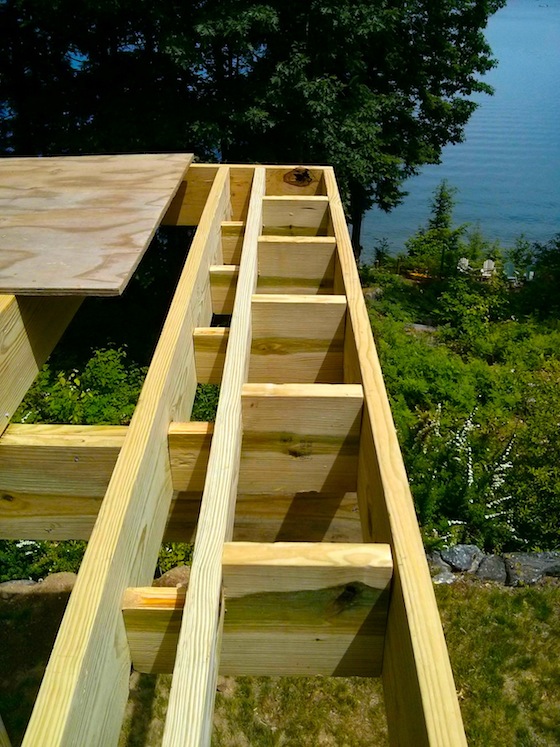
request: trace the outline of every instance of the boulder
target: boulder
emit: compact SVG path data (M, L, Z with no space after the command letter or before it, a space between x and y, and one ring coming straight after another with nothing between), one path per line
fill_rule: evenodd
M29 579L23 579L19 580L13 580L0 583L0 598L7 599L14 595L16 595L29 592L31 587L37 586L37 582Z
M481 579L481 580L492 581L502 584L506 584L507 576L505 562L503 557L494 555L490 555L483 558L476 572L477 577Z
M509 553L504 555L507 577L507 585L512 586L516 586L531 585L536 583L546 576L560 576L560 552L537 552L533 553Z
M162 587L172 587L176 588L183 587L188 587L190 575L190 567L183 565L171 569L153 582L153 586Z
M442 571L451 571L451 566L442 559L440 551L435 550L430 552L426 554L428 565L432 576L436 575Z
M70 572L59 572L48 576L35 587L34 591L38 593L66 593L71 592L75 584L77 578L77 574Z
M453 570L460 572L475 572L484 556L483 552L475 545L460 544L442 551L441 556L444 561L451 566Z

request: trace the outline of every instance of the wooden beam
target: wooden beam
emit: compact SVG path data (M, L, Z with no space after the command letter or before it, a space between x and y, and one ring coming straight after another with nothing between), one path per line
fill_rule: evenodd
M127 430L120 426L25 425L11 425L0 442L0 539L60 540L73 539L89 539ZM295 540L357 541L361 537L354 493L330 493L306 492L296 489L288 494L238 495L234 540L254 539L258 541ZM210 449L213 423L171 423L168 438L172 483L176 496L172 501L164 536L165 541L187 541L194 538ZM278 440L279 453L283 453L286 444Z
M307 543L236 543L224 544L223 563L224 592L226 603L220 670L225 675L288 676L300 675L375 676L380 675L387 614L388 592L392 570L390 548L386 545ZM174 662L181 612L186 597L182 589L151 588L127 590L124 597L123 612L134 667L141 672L170 672Z
M250 494L276 493L281 494L300 491L335 492L353 491L356 487L358 447L362 409L362 390L358 385L301 384L248 384L243 387L243 439L239 493Z
M0 747L11 747L11 743L7 732L2 719L0 715Z
M264 381L275 383L327 383L340 381L343 374L344 340L346 301L343 296L260 295L253 296L253 334L249 380L256 382ZM221 382L229 334L228 328L200 328L195 331L194 339L198 382L216 384Z
M197 328L194 333L195 358L196 362L197 378L200 384L220 384L222 380L225 357L229 335L229 328L208 327L206 328Z
M323 169L303 166L267 166L266 173L266 195L326 195L323 173Z
M230 165L231 202L232 212L231 221L245 221L247 218L255 168L254 166L240 165Z
M190 226L198 226L213 183L218 171L218 165L212 164L191 164L176 194L162 220L161 225Z
M263 199L263 235L279 235L322 236L332 235L330 231L329 199L325 196L294 197L290 196L270 196Z
M187 423L174 423L169 427L169 438L170 464L174 491L202 492L204 487L210 451L214 430L214 424L206 422L191 422Z
M298 492L285 495L274 493L255 495L238 494L237 499L233 537L235 541L273 542L277 541L352 542L361 542L361 530L355 493L337 493ZM180 492L172 503L164 536L166 541L194 541L197 527L202 493L186 493Z
M0 539L60 540L73 539L89 539L126 433L126 427L107 426L11 425L0 442ZM277 540L356 541L361 537L355 495L351 493L297 492L288 494L238 495L234 532L234 540L273 541ZM175 493L164 534L164 541L191 541L195 534L213 430L213 423L171 423L168 438L172 482Z
M27 424L12 424L0 440L0 495L9 501L9 494L74 496L103 498L128 430L128 426L90 426ZM168 435L171 473L174 490L191 491L202 490L214 424L201 422L170 423Z
M213 710L220 653L221 626L223 621L221 556L223 543L232 538L241 444L241 391L248 374L251 332L251 297L255 290L257 277L257 241L262 227L262 202L265 186L264 167L255 167L254 175L227 351L223 378L199 519L187 599L188 614L183 616L177 658L171 688L163 742L164 747L201 746L210 744Z
M47 668L23 743L25 747L92 745L113 745L117 743L128 692L130 657L121 611L122 594L129 585L149 583L152 578L173 492L167 438L169 424L173 419L188 420L196 389L192 336L194 327L209 323L210 305L208 269L220 247L220 224L229 218L229 171L226 166L218 171L172 302L166 321L96 523Z
M233 538L240 541L251 540L262 542L281 541L304 541L358 542L362 536L355 493L337 493L297 492L289 494L238 495ZM89 540L101 505L101 498L85 498L81 496L31 495L15 493L0 498L0 521L2 528L0 539L59 540ZM194 541L200 508L202 490L189 492L178 492L171 503L163 538L165 542L183 542Z
M0 295L0 435L2 434L43 364L51 352L82 302L82 298L71 297L57 298L16 297L9 295Z
M257 287L257 293L288 293L292 294L333 293L335 245L335 237L263 236L259 240L259 277Z
M12 424L0 439L0 495L9 493L52 494L101 498L105 494L109 481L127 432L127 426L80 426L29 424Z
M371 330L334 173L331 169L325 169L325 179L336 240L340 275L348 301L348 333L355 339L354 363L347 371L352 380L359 375L364 391L364 419L362 432L358 481L358 499L363 515L364 539L391 543L394 564L394 582L389 614L384 656L383 677L390 741L394 745L464 746L466 741L447 650L410 491Z
M343 373L344 332L346 309L346 299L342 296L311 296L275 294L267 295L253 295L253 335L249 376L250 382L293 383L335 383L341 381Z
M213 313L220 315L232 315L238 280L239 270L239 266L227 265L218 265L210 267L210 277Z
M224 264L240 265L241 253L245 228L245 223L241 221L222 222L222 251Z

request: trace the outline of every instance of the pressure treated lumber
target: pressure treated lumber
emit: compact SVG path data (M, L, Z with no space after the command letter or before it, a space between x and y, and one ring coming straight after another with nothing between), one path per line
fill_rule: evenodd
M250 352L251 326L251 297L255 290L257 277L257 241L262 227L262 202L265 186L265 170L261 167L255 167L253 180L225 365L199 519L187 599L188 614L183 617L163 739L164 747L191 745L201 747L210 743L213 709L218 671L220 634L223 619L221 554L224 541L232 538L241 444L241 389L247 378Z
M205 328L197 328L194 332L194 341L197 378L200 384L220 384L222 379L226 352L229 335L229 328L217 327L209 327Z
M326 195L323 173L323 169L304 166L267 166L266 171L266 196L275 195Z
M394 564L394 583L389 611L383 670L383 679L390 739L393 745L425 745L447 747L465 745L466 741L447 650L405 471L353 255L333 170L325 168L325 179L337 245L340 274L348 300L347 338L355 341L354 362L349 364L348 378L354 379L357 367L364 392L364 410L358 482L358 499L366 531L364 539L391 543Z
M239 266L229 265L215 265L210 268L210 278L212 298L212 305L213 313L219 315L232 315L238 280L239 270Z
M0 237L0 292L38 295L117 295L122 293L150 242L192 159L192 154L135 155L0 159L0 214L2 218Z
M372 676L380 673L392 565L390 551L387 545L308 543L234 543L225 543L223 554L223 573L226 610L225 614L220 671L228 675L308 675ZM185 596L182 589L153 588L127 589L123 601L123 612L134 668L142 672L168 672L172 669L177 643L180 615Z
M2 719L0 715L0 747L11 747L11 743L7 732Z
M249 382L294 383L335 383L342 381L346 307L346 299L342 296L309 296L282 294L253 295L253 333Z
M246 495L238 493L233 536L234 541L272 542L277 541L361 542L361 530L355 493L339 493L297 492L288 495L268 494ZM196 532L201 500L201 492L191 493L180 492L172 502L164 535L165 541L194 541Z
M357 460L362 409L362 388L358 385L330 384L246 384L243 388L243 438L239 492L246 494L276 493L281 494L299 491L335 492L356 490Z
M96 523L48 665L24 741L25 747L116 745L128 692L130 658L121 611L122 593L127 586L151 582L173 491L167 440L169 424L173 419L188 420L196 388L192 334L194 327L208 324L211 312L208 278L208 269L219 249L221 221L229 219L229 170L225 167L219 169L175 293L166 321Z
M222 251L224 264L239 265L240 262L245 228L245 223L241 221L222 222Z
M0 295L0 435L2 434L37 374L81 304L82 298L40 298L18 297L11 295Z
M89 539L127 431L123 426L18 425L10 425L0 443L0 539L56 540ZM355 494L306 492L297 489L291 494L238 495L234 534L234 540L277 541L359 541L361 536ZM172 483L175 493L172 501L164 534L164 541L189 541L194 540L213 431L213 423L188 422L170 424L168 439ZM278 448L283 450L285 445L279 441Z
M272 235L325 236L330 235L329 198L324 196L295 197L283 195L285 196L269 196L263 199L263 222L262 235Z
M14 492L71 495L81 495L85 497L100 497L104 495L127 431L127 426L82 426L27 424L11 424L0 440L0 494Z
M333 285L335 249L335 237L309 236L261 236L259 240L259 251L258 256L259 276L256 293L287 293L292 294L333 293Z
M278 294L263 295L253 295L253 334L249 380L277 383L334 383L342 380L344 350L346 302L343 296L309 296ZM210 328L195 329L194 339L197 373L199 383L221 384L229 334L228 328Z
M210 451L214 430L214 424L205 422L190 422L188 423L174 423L170 425L168 439L172 477L174 491L197 492L202 492L204 488Z
M198 225L208 198L210 191L218 170L218 166L214 164L191 164L161 221L161 225L194 226Z

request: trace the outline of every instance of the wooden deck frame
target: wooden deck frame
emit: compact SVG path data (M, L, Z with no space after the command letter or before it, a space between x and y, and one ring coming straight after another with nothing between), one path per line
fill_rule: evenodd
M27 747L116 744L127 695L129 667L147 644L152 668L169 670L177 652L164 746L209 745L216 673L295 673L295 669L275 654L275 641L290 641L289 621L259 617L250 592L257 578L264 593L304 594L317 582L301 613L306 626L322 628L324 596L332 594L341 566L352 589L362 583L363 573L332 559L343 543L327 544L337 526L350 535L356 528L356 499L364 543L348 545L350 552L373 553L384 570L382 601L387 606L361 635L349 633L359 655L341 665L337 625L329 633L329 650L311 646L303 673L382 675L391 744L464 745L466 741L437 608L333 172L327 167L215 165L193 164L162 222L169 225L199 225L131 425L115 429L12 425L3 431L38 369L80 303L80 299L25 299L34 312L24 313L21 298L0 297L0 408L5 420L0 421L0 536L92 537L65 615L23 743ZM149 588L161 538L188 539L196 532L196 548L187 594ZM197 381L222 383L216 424L188 422ZM269 574L283 574L284 557L299 553L285 590L267 586ZM267 345L280 335L284 348L272 365L255 365ZM324 379L317 364L297 365L297 356L306 349L331 361ZM208 327L216 309L234 314L229 331ZM327 559L315 583L314 552ZM162 619L173 622L174 636L161 638ZM321 320L320 309L340 320L333 327ZM244 648L250 640L259 656L247 657ZM323 328L322 336L310 337L307 327ZM219 282L223 299L212 308ZM234 613L224 615L224 594ZM290 606L276 599L273 608Z

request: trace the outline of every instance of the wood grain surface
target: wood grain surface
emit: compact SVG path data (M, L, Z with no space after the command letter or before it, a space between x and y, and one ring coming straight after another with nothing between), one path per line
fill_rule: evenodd
M145 251L163 215L180 185L192 159L192 154L143 154L136 155L35 158L8 158L0 160L0 292L30 295L117 295L122 293Z

